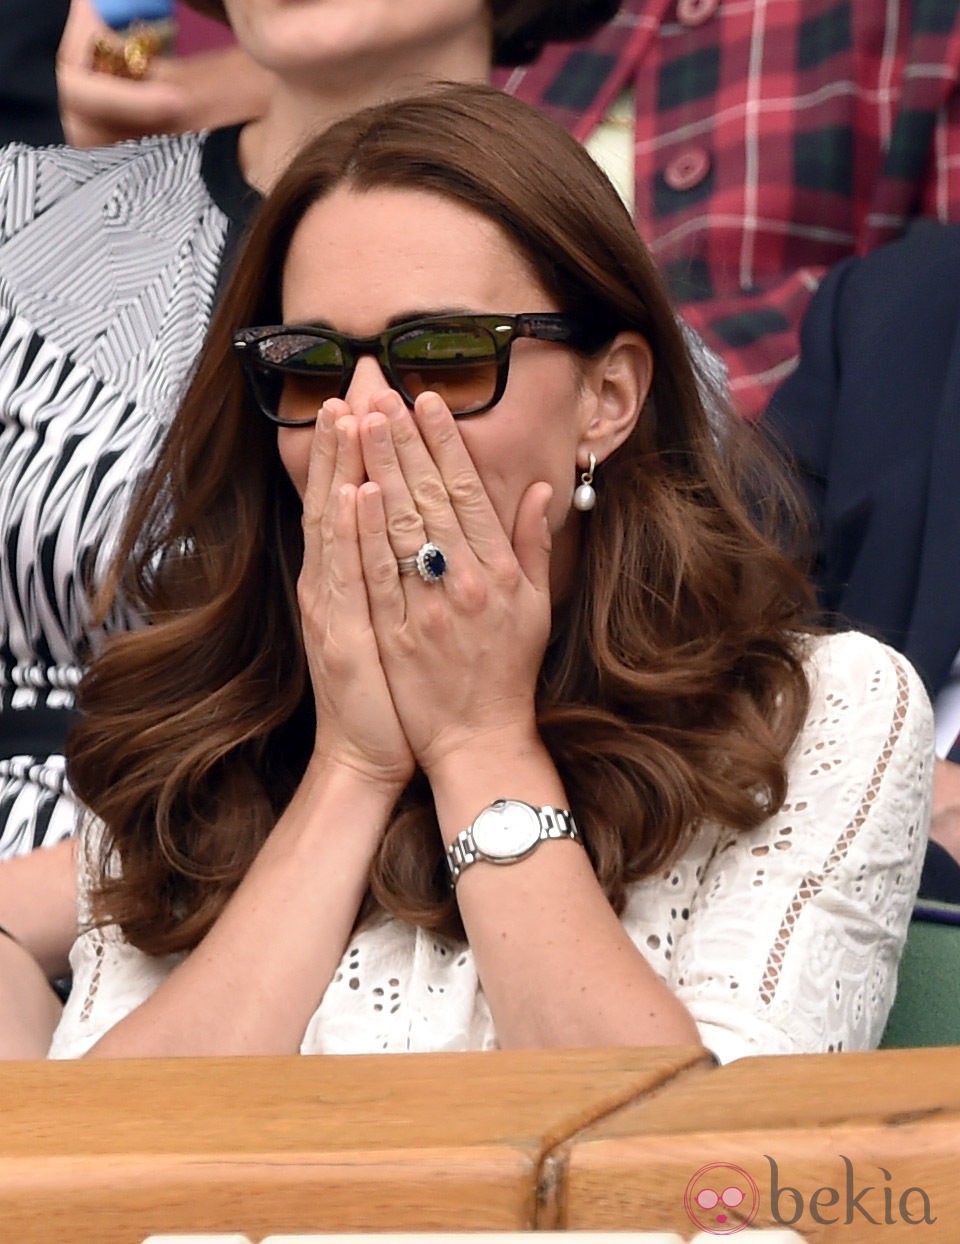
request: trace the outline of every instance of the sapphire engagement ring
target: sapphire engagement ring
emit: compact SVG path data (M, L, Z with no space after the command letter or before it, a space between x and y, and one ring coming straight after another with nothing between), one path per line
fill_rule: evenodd
M440 548L431 542L425 542L419 549L416 554L398 559L398 571L400 576L418 574L424 582L430 584L438 582L443 576L447 568L446 559Z

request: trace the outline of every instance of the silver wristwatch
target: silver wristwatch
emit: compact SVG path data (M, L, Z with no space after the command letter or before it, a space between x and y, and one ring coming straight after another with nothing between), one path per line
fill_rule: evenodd
M470 826L458 834L445 853L452 885L456 883L464 869L481 860L497 864L509 864L524 858L545 840L565 838L580 842L581 838L573 817L569 811L548 806L536 807L513 799L497 799L481 811Z

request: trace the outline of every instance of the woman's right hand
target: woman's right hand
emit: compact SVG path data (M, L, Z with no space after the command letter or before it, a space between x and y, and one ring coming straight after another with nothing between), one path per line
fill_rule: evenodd
M303 499L304 556L298 586L303 641L316 704L317 724L313 755L298 786L241 881L202 940L139 1005L104 1029L104 1014L68 1022L88 1040L88 1057L151 1057L295 1053L347 947L369 885L371 866L398 798L415 765L394 710L373 637L357 539L356 495L363 478L356 421L345 402L327 402L315 429L281 430L281 454L296 455L291 474ZM91 988L89 975L80 988Z
M357 421L346 402L331 399L322 407L314 433L307 483L303 501L304 558L298 586L304 645L316 704L317 727L315 756L323 763L346 766L376 784L403 789L416 766L391 698L371 622L357 534L357 489L365 478Z

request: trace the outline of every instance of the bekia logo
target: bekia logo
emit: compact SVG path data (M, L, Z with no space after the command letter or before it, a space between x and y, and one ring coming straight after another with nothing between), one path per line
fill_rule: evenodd
M719 1236L732 1235L749 1226L758 1212L760 1200L756 1182L744 1169L730 1163L713 1163L700 1168L687 1184L684 1196L684 1202L687 1215L698 1229Z
M864 1179L857 1173L851 1160L843 1155L837 1156L840 1166L838 1182L808 1190L789 1184L775 1159L764 1154L768 1169L770 1216L777 1225L792 1227L807 1218L818 1224L843 1226L866 1222L876 1226L900 1224L915 1225L932 1224L937 1221L925 1189L915 1186L898 1189L891 1173L881 1166L870 1169L879 1173ZM741 1232L755 1220L761 1200L757 1182L746 1170L729 1163L711 1163L699 1169L688 1182L684 1195L686 1214L698 1229L712 1235L726 1236Z

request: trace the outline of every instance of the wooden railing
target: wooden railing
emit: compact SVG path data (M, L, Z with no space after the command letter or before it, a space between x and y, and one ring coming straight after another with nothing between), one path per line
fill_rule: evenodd
M749 1217L754 1228L788 1222L805 1239L827 1243L960 1240L960 1047L865 1054L748 1059L717 1069L702 1049L561 1051L470 1054L0 1064L0 1244L137 1244L152 1233L236 1231L256 1241L271 1233L338 1231L670 1230L689 1238L699 1226L717 1233ZM710 1204L711 1196L732 1188L745 1194L739 1205Z

